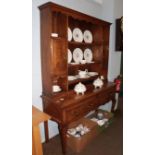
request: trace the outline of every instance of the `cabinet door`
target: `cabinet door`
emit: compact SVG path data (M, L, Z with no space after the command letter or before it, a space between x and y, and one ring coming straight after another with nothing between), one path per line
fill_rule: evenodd
M67 74L67 54L66 41L64 39L60 39L56 38L58 39L52 39L51 46L51 71L52 75L57 76L63 76Z

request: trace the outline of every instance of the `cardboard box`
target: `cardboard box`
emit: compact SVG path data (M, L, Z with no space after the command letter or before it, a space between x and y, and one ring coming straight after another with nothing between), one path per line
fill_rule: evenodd
M86 118L84 118L80 119L80 120L73 123L69 125L69 128L74 128L78 126L80 124L84 124L82 125L87 126L90 130L89 132L82 136L77 138L78 137L75 137L71 135L67 135L67 145L74 151L78 153L82 151L88 143L89 144L94 138L95 136L96 138L97 132L97 124Z
M104 125L100 126L95 122L96 123L96 127L97 135L101 133L112 123L114 115L113 113L103 110L100 109L97 111L103 113L104 118L107 118L108 120ZM95 117L97 117L97 113L93 113L95 114L90 115L88 118L92 121L91 119Z
M91 115L87 118L83 118L77 121L72 123L69 126L69 130L70 128L74 128L76 127L80 124L84 124L83 125L88 127L90 130L89 132L82 136L77 138L71 135L67 134L67 144L74 152L78 153L80 152L98 135L103 132L103 130L107 128L112 121L113 115L112 113L102 110L99 110L99 112L102 112L104 116L104 118L108 118L110 120L107 122L102 126L100 126L95 122L90 119L96 116L96 113L95 113Z

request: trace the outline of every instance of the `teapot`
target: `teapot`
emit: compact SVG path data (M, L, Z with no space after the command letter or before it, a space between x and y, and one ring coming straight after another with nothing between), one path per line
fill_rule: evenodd
M102 75L99 79L99 77L95 80L94 80L93 84L95 87L96 88L101 88L103 86L104 82L102 81L103 77Z
M84 93L86 90L86 86L80 82L79 83L75 85L74 90L74 91L78 94L82 93L80 94L84 95Z
M88 73L88 69L86 69L83 71L79 70L79 73L78 73L81 78L82 78L86 77Z

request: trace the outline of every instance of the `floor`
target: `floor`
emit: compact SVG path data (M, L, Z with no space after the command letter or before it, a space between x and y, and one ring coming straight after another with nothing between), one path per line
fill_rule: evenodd
M81 153L74 153L72 150L68 149L68 151L67 155L123 155L123 101L122 97L119 101L119 106L117 111L116 111L113 123L101 134L94 139ZM61 149L60 138L59 136L56 136L47 143L43 145L43 147L44 155L62 155Z

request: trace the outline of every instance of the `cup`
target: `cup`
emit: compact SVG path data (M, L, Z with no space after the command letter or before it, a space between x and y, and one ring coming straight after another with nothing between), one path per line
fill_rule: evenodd
M52 90L53 88L53 92L57 92L61 91L61 90L60 86L56 85L53 85Z
M81 63L82 64L86 64L86 60L81 60L80 64Z

